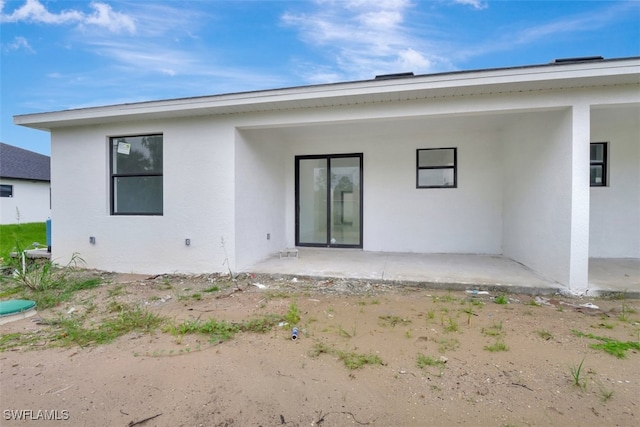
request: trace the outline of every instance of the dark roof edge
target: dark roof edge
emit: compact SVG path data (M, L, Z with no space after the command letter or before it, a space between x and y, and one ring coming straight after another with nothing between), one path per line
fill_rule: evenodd
M51 180L50 179L40 178L30 178L20 177L8 176L4 176L0 174L0 178L4 180L26 181L31 182L51 182Z

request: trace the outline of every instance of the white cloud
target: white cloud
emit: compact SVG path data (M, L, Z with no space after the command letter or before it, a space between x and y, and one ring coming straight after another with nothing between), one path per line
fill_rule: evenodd
M397 65L400 70L417 70L430 69L432 65L431 61L421 53L414 50L414 49L409 48L398 53L398 58Z
M429 41L414 35L418 30L423 31L430 25L421 23L419 29L411 27L404 22L408 14L412 12L413 6L409 1L401 0L386 1L362 0L339 1L335 0L317 0L315 10L305 13L284 13L281 18L284 24L296 28L303 40L319 48L337 64L333 70L324 69L315 75L315 79L324 76L334 81L342 79L368 79L380 74L412 71L419 74L433 71L445 61L429 46Z
M35 53L35 50L31 47L26 38L19 36L15 36L13 41L9 43L3 44L3 50L7 51L11 51L24 50L30 53Z
M119 33L124 31L132 34L136 32L136 26L134 20L130 17L122 13L113 11L110 5L93 1L90 6L94 9L94 13L85 17L84 24L91 24L106 28L115 33Z
M453 0L453 2L459 4L472 6L473 8L478 9L478 10L487 8L488 6L485 1L479 0Z
M76 10L66 10L56 13L51 12L38 0L26 0L25 4L8 14L4 13L4 7L7 2L0 2L0 22L6 23L29 22L34 23L62 25L63 24L78 24L81 26L96 26L105 28L112 32L118 33L122 32L135 33L136 28L134 20L125 14L113 11L110 5L98 2L89 3L94 12L89 14Z
M46 9L38 0L27 0L24 5L16 9L9 15L2 13L1 18L1 22L19 22L24 21L29 22L53 24L60 24L70 22L79 22L82 18L82 14L77 11L65 11L55 14L48 11ZM4 2L2 5L2 10L4 10Z

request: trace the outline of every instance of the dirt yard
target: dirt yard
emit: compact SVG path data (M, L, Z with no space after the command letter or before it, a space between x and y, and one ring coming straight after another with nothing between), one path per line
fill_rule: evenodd
M78 292L72 301L32 317L0 326L1 335L19 332L32 338L29 343L0 352L1 426L307 426L636 426L640 417L640 304L639 300L554 297L543 299L519 295L492 295L430 290L414 286L342 280L312 280L243 276L234 283L215 276L141 278L104 274L106 283L96 289ZM235 324L272 313L281 317L299 311L298 338L292 341L292 325L275 326L265 333L241 332L226 341L203 334L183 334L165 326L150 333L129 333L109 344L62 347L48 339L57 326L32 321L77 317L91 327L118 307L139 306L165 317L174 325L203 323L211 318ZM606 344L600 337L610 337L609 348L625 352L621 359L591 345Z

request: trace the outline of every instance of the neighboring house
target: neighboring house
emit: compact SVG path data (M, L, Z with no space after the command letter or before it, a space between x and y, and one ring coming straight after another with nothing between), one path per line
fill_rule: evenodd
M50 191L50 157L2 143L0 143L0 224L10 224L36 222L44 222L51 216Z
M238 271L287 247L307 245L395 252L499 254L517 261L573 290L587 288L589 257L640 258L640 58L611 59L583 58L533 66L421 75L389 75L363 81L157 101L15 116L14 123L51 132L53 168L53 256L60 259L78 252L91 268L143 273Z

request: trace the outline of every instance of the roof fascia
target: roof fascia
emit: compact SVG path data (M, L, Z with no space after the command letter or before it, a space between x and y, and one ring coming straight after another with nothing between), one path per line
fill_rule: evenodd
M45 130L75 125L99 124L123 120L132 120L162 118L204 114L230 114L240 108L245 112L282 109L287 103L318 100L318 106L324 106L323 100L340 97L345 105L358 103L359 97L374 94L396 93L454 88L458 89L458 96L463 95L465 89L484 87L489 88L505 85L518 85L518 91L527 90L527 86L544 82L573 81L573 86L593 86L605 84L609 78L617 82L640 83L640 57L572 63L553 64L484 70L451 72L392 79L359 81L226 94L112 105L14 116L14 124Z

